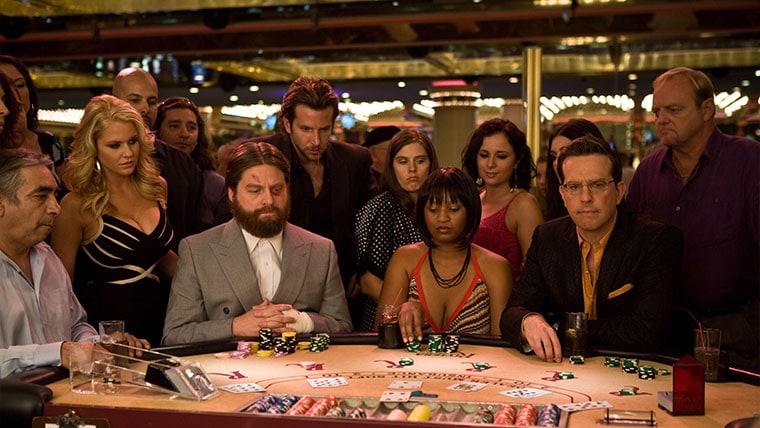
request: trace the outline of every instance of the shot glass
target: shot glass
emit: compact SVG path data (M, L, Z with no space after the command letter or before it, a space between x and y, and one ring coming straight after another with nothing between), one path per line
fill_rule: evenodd
M378 347L388 349L398 349L404 347L403 338L402 340L398 319L400 306L394 305L381 305L378 309L380 316L380 323L378 329L378 339L379 337Z
M694 329L695 341L694 354L695 358L704 364L705 368L705 381L713 382L718 380L719 360L720 356L721 334L721 330L710 328Z
M98 327L100 338L100 344L116 357L116 364L120 366L125 367L129 364L129 360L125 358L118 358L119 355L125 356L129 356L129 350L126 346L128 343L125 336L125 324L123 320L105 320L99 322Z
M564 334L563 356L567 357L576 355L587 356L588 338L588 316L583 312L568 312L566 315L566 324Z

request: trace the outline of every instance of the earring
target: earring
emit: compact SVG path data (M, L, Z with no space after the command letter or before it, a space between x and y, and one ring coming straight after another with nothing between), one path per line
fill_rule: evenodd
M98 159L95 159L95 171L99 173L101 172L101 167L100 163Z
M476 184L479 188L480 187L483 185L483 179L480 177L479 176L476 180Z

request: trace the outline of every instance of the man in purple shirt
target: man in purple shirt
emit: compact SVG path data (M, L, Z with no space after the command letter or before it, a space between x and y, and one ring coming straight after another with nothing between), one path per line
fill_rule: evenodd
M627 207L679 227L684 235L685 245L682 274L684 287L680 301L705 325L722 330L722 348L728 352L731 365L760 372L758 357L760 347L758 291L760 287L758 232L760 220L760 144L753 140L725 135L718 130L714 121L715 109L713 84L704 73L683 66L665 72L654 81L653 108L657 133L664 147L642 160L633 178L627 199Z

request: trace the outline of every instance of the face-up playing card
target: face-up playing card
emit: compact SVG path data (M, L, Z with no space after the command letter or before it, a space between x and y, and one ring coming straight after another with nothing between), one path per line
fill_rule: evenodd
M265 392L265 389L259 385L255 383L242 383L240 384L233 384L221 386L220 385L219 389L234 393L264 392Z
M322 388L337 387L349 384L344 377L334 377L330 378L326 377L324 378L312 379L308 379L307 382L314 388Z
M408 402L411 395L411 391L386 390L383 393L380 398L380 402Z
M569 412L574 412L578 411L594 409L603 408L609 408L613 406L607 401L589 401L587 402L571 403L558 405L559 409Z
M549 394L552 392L544 390L533 388L527 388L520 388L511 390L501 391L499 393L506 396L514 398L522 398L527 399L534 398Z
M423 381L408 381L394 380L389 386L390 389L417 390L421 389Z
M484 383L472 382L460 382L446 388L448 389L457 391L468 392L473 392L478 391L486 387L488 384Z

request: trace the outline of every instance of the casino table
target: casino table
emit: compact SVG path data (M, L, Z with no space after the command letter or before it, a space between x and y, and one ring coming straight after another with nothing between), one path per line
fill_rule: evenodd
M189 346L160 348L162 352L199 362L217 387L235 384L255 383L265 388L266 392L233 393L222 390L218 396L202 401L173 398L148 391L127 395L78 394L70 391L67 378L47 385L53 392L52 400L45 404L44 415L52 418L73 410L83 418L107 418L111 427L136 427L181 426L185 428L217 426L252 427L256 426L301 427L326 427L362 424L387 427L416 425L433 427L470 425L467 418L454 422L404 422L381 419L357 419L241 413L240 409L265 394L290 394L315 397L334 396L348 403L377 405L380 397L393 381L421 381L421 395L406 403L383 403L386 409L395 406L408 411L418 402L428 403L431 408L440 403L457 403L463 415L482 405L497 406L502 403L540 406L605 401L615 409L654 411L659 427L723 427L730 422L760 413L760 387L749 383L732 381L705 384L705 414L701 416L673 416L657 406L657 392L672 390L672 375L658 375L653 379L639 379L639 375L625 373L619 368L605 366L605 352L585 359L584 364L542 362L532 355L524 355L497 338L461 337L458 351L453 353L430 353L424 347L420 353L411 353L404 349L382 349L377 347L377 337L371 334L357 335L332 336L329 347L320 353L300 349L286 356L259 357L254 354L244 359L218 358L220 352L235 349L236 342L208 343ZM573 428L595 426L605 413L604 408L563 413L561 426ZM670 370L673 361L658 355L635 355L643 365ZM530 398L516 398L501 393L520 388L533 388L546 394ZM307 380L343 377L346 385L315 388ZM482 389L474 391L462 386L468 382L478 383ZM572 373L572 379L557 378L558 372ZM402 358L412 358L412 365L398 364ZM381 418L388 413L377 412L376 417Z

